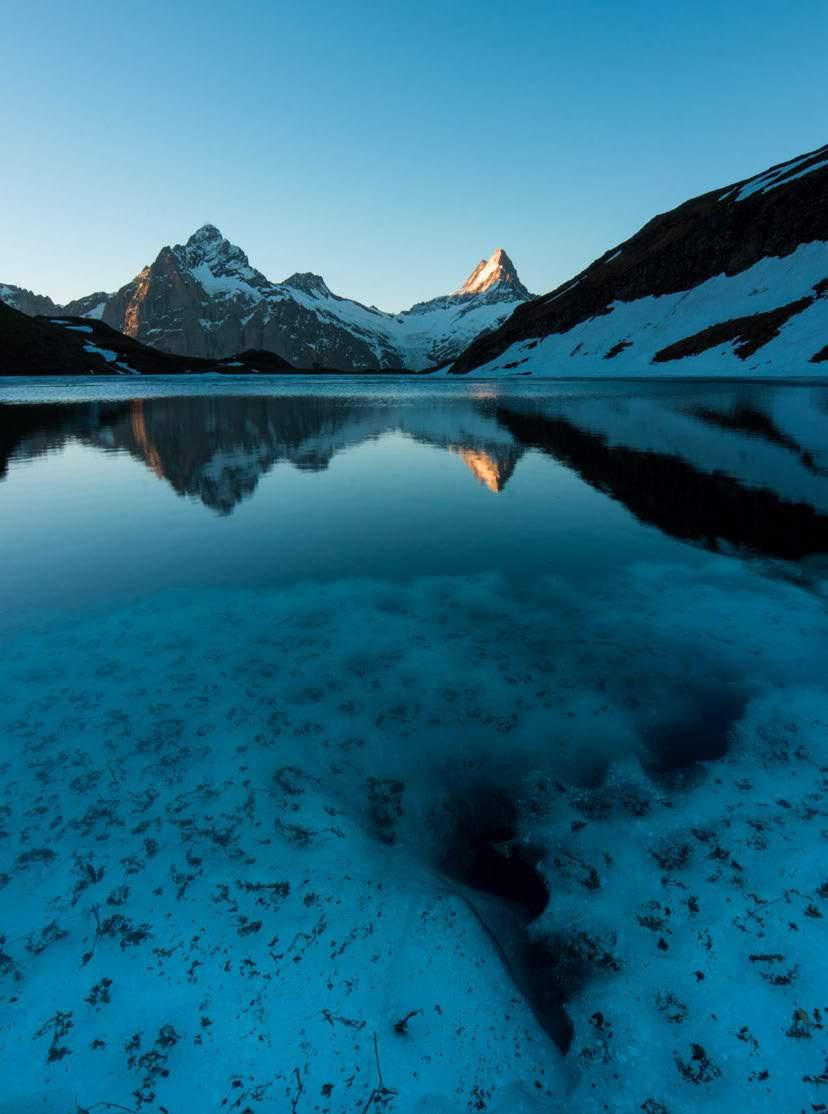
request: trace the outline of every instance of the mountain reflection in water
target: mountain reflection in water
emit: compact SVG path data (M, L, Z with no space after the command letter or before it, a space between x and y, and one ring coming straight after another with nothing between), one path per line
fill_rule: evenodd
M10 460L33 459L73 441L109 453L126 453L143 463L179 495L192 497L223 516L254 495L262 477L282 462L309 473L325 470L338 454L393 433L456 455L483 487L496 494L504 492L525 454L534 451L548 456L667 535L715 549L725 546L792 561L828 550L828 389L721 384L631 393L584 391L524 395L493 391L444 396L392 398L322 394L135 398L121 401L5 405L0 408L0 476L5 476Z

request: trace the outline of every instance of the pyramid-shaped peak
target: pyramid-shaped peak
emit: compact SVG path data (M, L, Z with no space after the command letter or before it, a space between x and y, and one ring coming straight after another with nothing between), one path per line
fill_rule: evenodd
M223 235L217 227L210 223L205 223L190 236L187 242L187 246L213 241L220 241L224 239Z
M215 225L207 223L203 225L190 236L185 245L178 245L172 250L184 265L193 268L205 263L214 274L217 269L249 269L249 260L241 248L227 240Z
M500 287L511 290L515 296L529 298L529 293L520 281L515 266L505 250L498 246L488 259L481 260L471 273L465 282L455 293L459 295L476 295L485 293L495 287Z

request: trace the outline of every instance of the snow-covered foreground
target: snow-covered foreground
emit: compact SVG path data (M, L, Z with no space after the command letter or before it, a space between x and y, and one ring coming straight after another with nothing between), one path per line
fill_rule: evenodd
M586 598L552 577L515 587L496 577L309 583L286 589L171 592L45 630L18 633L5 646L2 693L0 1110L5 1114L104 1110L293 1112L614 1111L812 1111L827 1101L828 915L828 698L824 668L828 631L823 584L793 582L729 558L701 554L687 568L637 561L605 574ZM487 848L518 874L525 867L549 890L547 907L531 911L465 884L475 823L494 799L516 809L515 836Z

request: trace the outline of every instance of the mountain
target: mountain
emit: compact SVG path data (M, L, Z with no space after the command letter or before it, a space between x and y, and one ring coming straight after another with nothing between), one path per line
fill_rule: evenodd
M487 260L481 260L463 284L454 293L417 304L392 319L398 327L395 334L392 330L391 339L401 350L407 367L418 370L447 363L456 357L474 338L496 327L518 307L533 297L521 282L510 258L502 248L498 248Z
M31 317L0 301L0 376L10 376L93 374L102 375L177 374L215 372L236 373L281 372L294 370L285 360L271 352L246 351L220 360L207 360L172 355L158 351L116 330L102 321L77 317Z
M29 290L14 285L0 284L0 302L10 306L15 309L30 316L47 315L60 312L59 308L49 297L36 294Z
M497 300L506 301L516 298L518 300L528 300L532 297L520 281L515 266L503 248L498 248L488 260L481 260L461 287L453 295L458 297L490 293L499 295Z
M651 220L633 237L605 253L581 273L548 294L522 305L497 329L476 339L451 367L451 372L490 375L606 376L668 373L674 375L764 375L817 374L828 366L828 145L732 185L711 191Z
M155 260L114 294L98 292L59 307L49 300L14 287L0 287L0 299L26 312L86 317L99 320L166 353L217 359L248 348L277 352L296 367L347 370L419 370L454 359L481 331L497 326L518 306L530 298L506 252L500 249L476 267L465 283L454 293L418 304L400 314L390 314L332 293L320 275L298 272L282 282L273 282L251 266L245 252L225 239L216 227L207 223L182 244L162 248Z

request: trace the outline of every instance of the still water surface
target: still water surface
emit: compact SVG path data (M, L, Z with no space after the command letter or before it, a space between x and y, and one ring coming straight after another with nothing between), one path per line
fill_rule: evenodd
M0 620L6 641L2 687L3 841L0 847L2 1041L8 1110L73 1110L107 1102L142 1110L496 1111L729 1109L747 1099L760 1110L804 1109L824 1091L826 852L828 493L828 387L738 383L440 384L349 381L14 384L0 397Z

